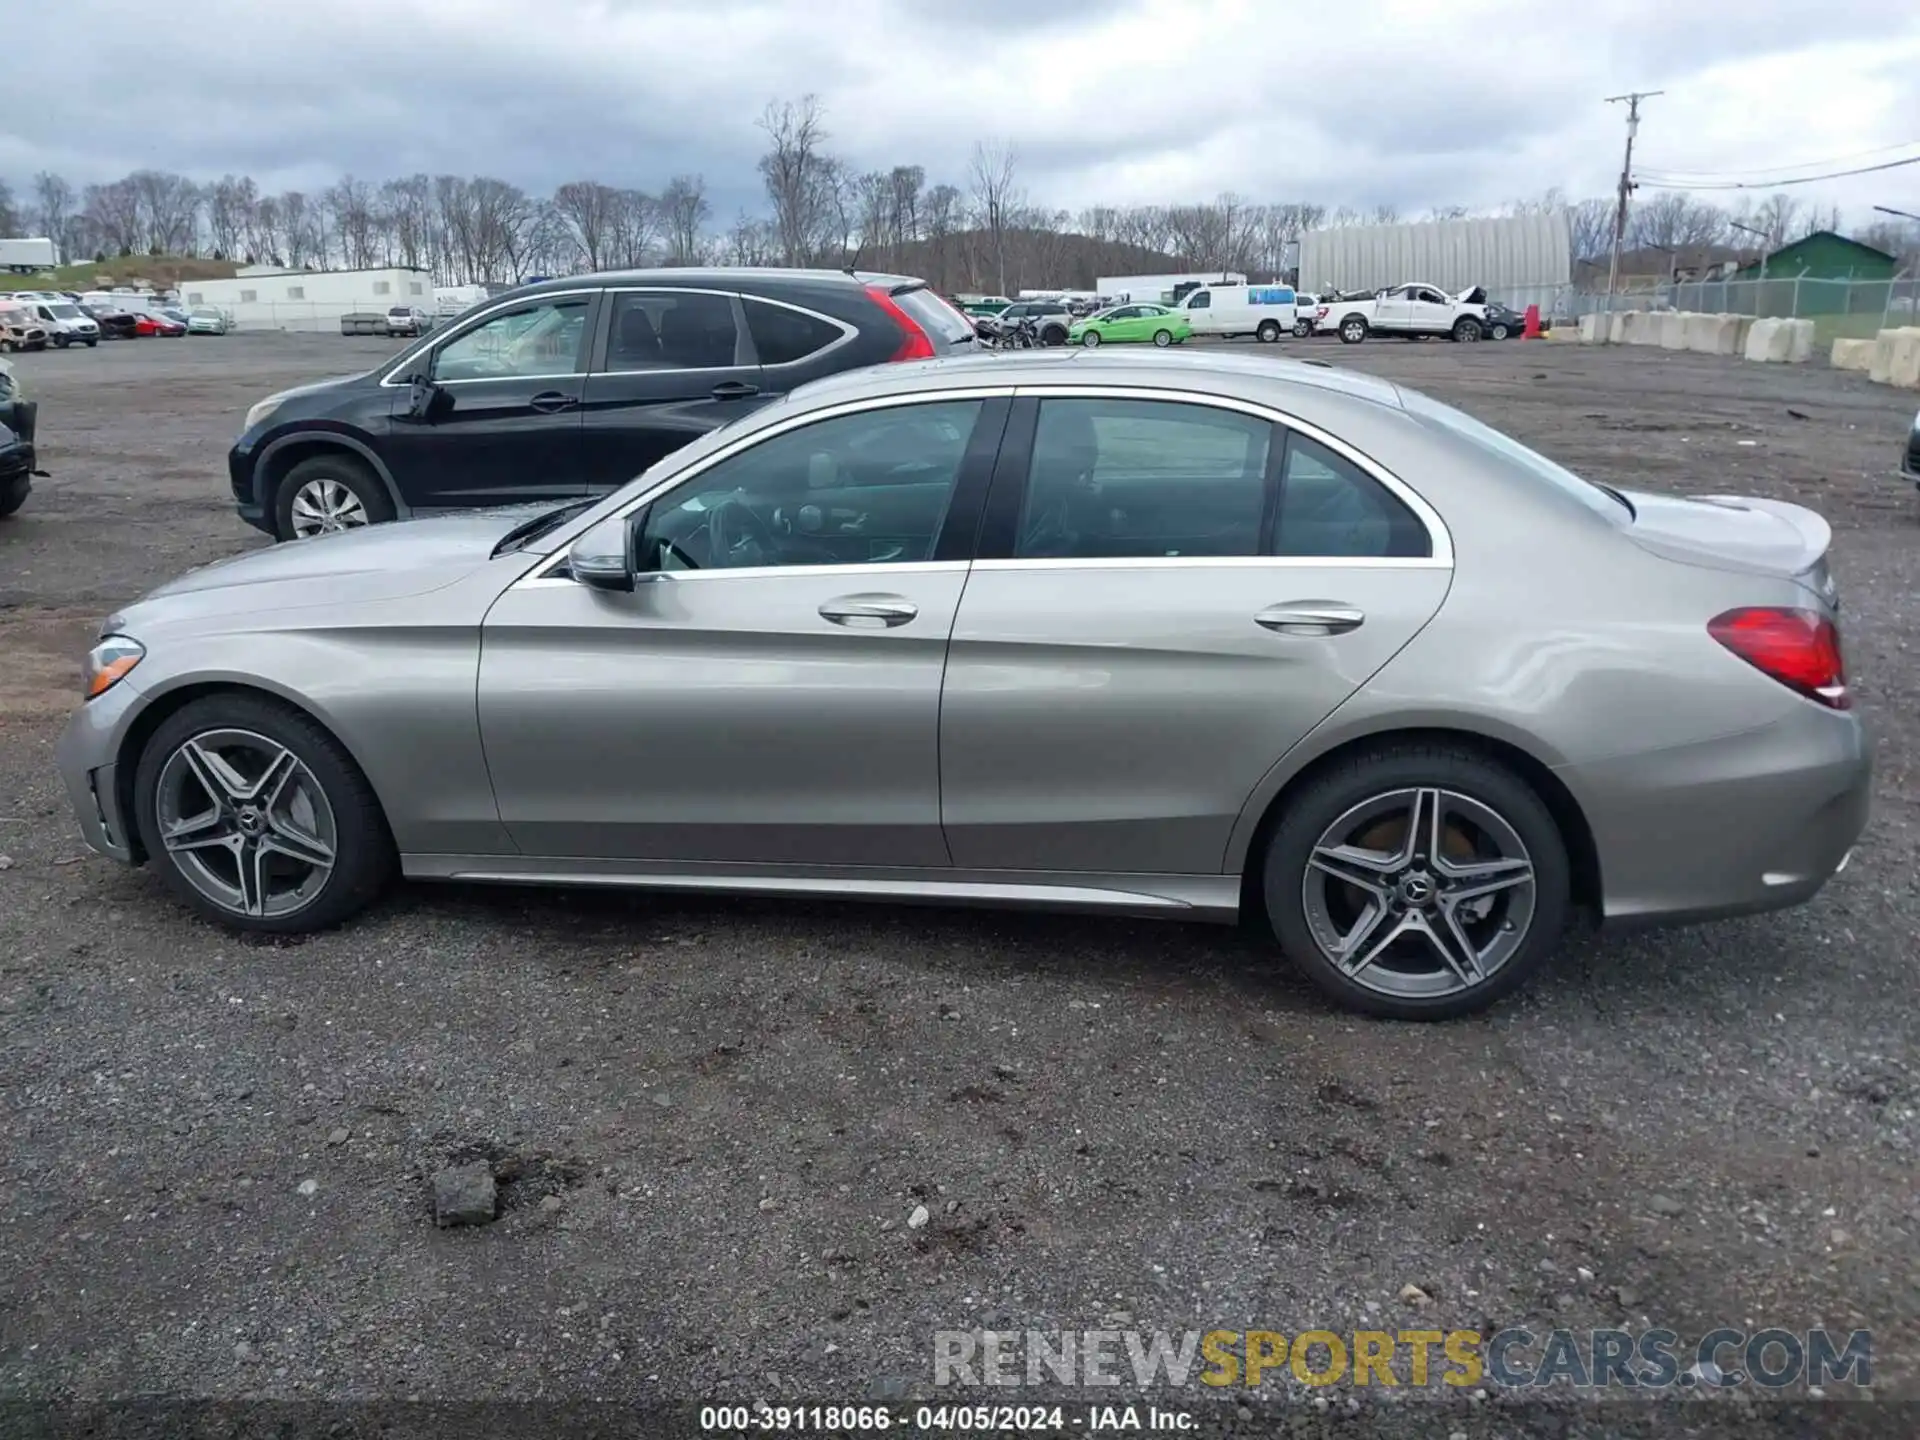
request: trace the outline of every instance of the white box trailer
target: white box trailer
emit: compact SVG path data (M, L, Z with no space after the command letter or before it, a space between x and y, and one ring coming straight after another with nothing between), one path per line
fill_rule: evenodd
M1172 306L1178 304L1187 293L1202 286L1221 284L1246 284L1247 277L1243 273L1217 271L1202 273L1100 277L1096 287L1100 298L1107 303L1148 303Z
M1176 307L1188 320L1194 334L1230 338L1250 335L1264 342L1277 341L1284 334L1304 334L1295 290L1287 285L1212 284L1188 292Z
M49 238L0 238L0 270L31 274L57 267L57 258L53 240Z

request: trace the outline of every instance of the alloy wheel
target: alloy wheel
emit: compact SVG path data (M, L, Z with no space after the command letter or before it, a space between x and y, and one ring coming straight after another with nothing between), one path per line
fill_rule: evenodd
M1535 864L1514 826L1484 802L1453 790L1426 787L1385 792L1350 808L1325 829L1311 850L1302 884L1302 902L1309 931L1324 957L1354 983L1392 998L1429 1000L1457 994L1485 985L1522 948L1532 923L1536 896Z
M287 917L309 906L324 889L337 861L337 834L333 809L313 772L289 748L254 731L221 728L194 735L177 746L160 769L155 788L155 815L161 844L180 874L206 899L231 914L267 918Z
M317 478L304 483L295 494L291 506L292 531L297 538L362 527L370 523L365 505L348 485L330 478Z

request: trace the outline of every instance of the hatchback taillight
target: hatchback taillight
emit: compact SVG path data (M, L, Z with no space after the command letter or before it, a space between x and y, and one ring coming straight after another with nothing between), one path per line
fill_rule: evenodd
M922 327L910 317L884 285L871 285L867 287L871 299L904 331L904 337L899 347L889 358L891 362L898 362L934 358L937 353L930 338Z
M1724 647L1776 681L1814 701L1839 711L1851 708L1838 629L1829 618L1814 611L1794 608L1748 607L1725 612L1708 623L1709 634Z

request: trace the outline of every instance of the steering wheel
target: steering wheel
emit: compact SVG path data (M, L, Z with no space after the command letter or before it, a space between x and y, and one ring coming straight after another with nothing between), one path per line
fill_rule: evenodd
M719 501L708 514L707 525L709 564L719 569L736 564L734 557L750 545L761 557L771 558L780 546L772 529L750 506L736 497L730 496Z

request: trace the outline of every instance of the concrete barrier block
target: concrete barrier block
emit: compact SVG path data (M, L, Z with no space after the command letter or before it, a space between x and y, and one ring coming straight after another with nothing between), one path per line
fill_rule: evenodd
M1669 350L1683 350L1687 348L1689 323L1692 317L1688 312L1663 312L1660 317L1659 342L1661 348Z
M1747 360L1758 363L1784 363L1788 356L1791 340L1785 321L1771 318L1763 318L1755 321L1750 329L1744 355Z
M1749 335L1754 321L1754 317L1742 316L1734 316L1735 326L1732 354L1736 356L1744 356Z
M1687 317L1686 333L1687 349L1699 353L1730 356L1739 355L1738 317L1725 314L1694 314Z
M1867 368L1870 381L1879 384L1891 384L1891 373L1895 347L1900 337L1908 333L1916 332L1920 327L1894 327L1880 330L1873 344L1873 353Z
M1893 345L1889 377L1889 383L1897 388L1920 389L1920 329L1908 328L1898 333Z
M1621 311L1612 313L1608 316L1607 343L1618 345L1628 343L1627 336L1630 321L1634 312Z
M1792 319L1785 322L1788 332L1788 352L1786 357L1787 363L1804 364L1812 359L1815 336L1814 322L1810 319Z
M1831 368L1839 370L1867 372L1871 369L1877 342L1872 339L1860 339L1838 338L1833 343L1830 358Z

